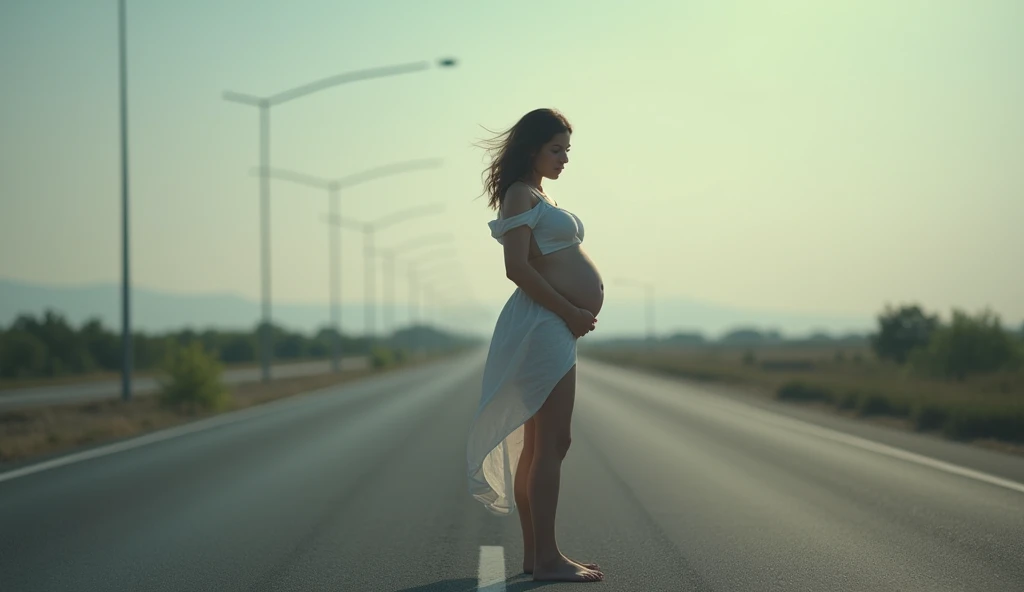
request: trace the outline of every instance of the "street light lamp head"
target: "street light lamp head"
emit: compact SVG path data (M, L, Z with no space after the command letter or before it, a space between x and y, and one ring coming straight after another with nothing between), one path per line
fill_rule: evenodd
M438 65L441 67L453 67L457 64L457 60L454 58L448 57L450 58L443 58L438 60Z

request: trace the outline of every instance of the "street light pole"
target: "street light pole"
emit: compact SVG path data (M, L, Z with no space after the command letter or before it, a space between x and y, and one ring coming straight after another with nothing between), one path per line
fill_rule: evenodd
M654 315L655 311L654 296L654 285L652 283L647 285L646 292L647 326L648 326L648 338L652 346L655 342L655 320Z
M125 0L119 0L118 9L119 53L120 133L121 149L122 269L122 288L121 292L122 308L122 401L131 401L133 361L133 348L131 324L130 276L129 253L129 211L127 109L126 35L126 11Z
M432 281L423 282L425 302L434 322L440 325L442 319L446 317L440 310L440 305L445 305L447 314L451 312L451 307L455 300L453 300L450 293L438 291L436 284ZM460 294L459 300L465 302L465 294Z
M444 280L449 287L453 278L447 277L454 274L455 278L464 279L461 268L455 261L455 264L444 264L436 265L425 270L417 269L417 279L423 293L425 315L429 314L435 323L439 322L438 298L437 281ZM471 295L471 291L467 288L466 293Z
M329 270L330 320L332 331L331 345L332 361L332 372L340 372L341 344L340 301L340 269L338 259L340 255L340 229L332 224L329 229ZM340 215L339 191L340 187L338 182L333 182L328 185L329 197L329 216L336 217Z
M433 285L426 283L422 284L423 296L423 308L424 324L427 325L432 323L431 317L433 316Z
M340 191L368 181L415 170L438 167L444 162L440 159L416 159L397 162L369 169L343 177L334 179L327 179L283 169L267 169L267 174L262 176L288 181L298 184L328 191L329 220L340 219ZM332 369L336 372L340 370L341 313L340 308L340 251L339 224L331 224L329 230L329 275L330 321L333 332L332 339ZM262 174L261 170L256 170L256 174Z
M270 365L272 357L270 282L270 229L269 212L270 190L269 186L270 152L269 142L270 128L270 107L322 90L350 82L416 72L429 68L431 63L423 61L413 63L356 71L326 78L284 91L268 97L261 97L228 91L222 95L225 100L258 107L260 111L260 157L261 181L260 186L261 210L261 297L262 301L261 348L262 381L269 382L271 374ZM453 67L457 61L451 58L438 60L439 67Z
M409 266L408 273L409 273L408 280L409 297L408 308L409 306L408 314L410 327L415 327L418 321L417 316L417 296L418 289L416 268L413 266Z
M261 242L261 286L262 320L260 327L260 343L262 374L262 380L267 383L270 379L270 368L272 357L271 294L270 229L270 192L268 171L270 164L270 102L264 99L259 102L260 114L260 200Z
M376 227L369 224L363 224L364 240L364 270L365 278L364 319L367 338L372 341L376 333L375 320L376 314L374 303L376 296L375 290L376 286L375 270L374 235Z
M393 331L395 326L394 321L395 298L394 294L395 280L395 263L396 257L412 250L441 243L450 240L453 236L449 233L437 233L418 237L405 242L396 247L377 249L380 253L384 275L383 281L384 287L383 301L384 309L384 332Z
M415 260L406 262L409 275L408 279L409 291L409 321L412 328L412 350L417 355L420 349L420 332L415 329L420 324L419 317L419 307L418 302L420 289L419 274L419 266L430 261L443 257L456 255L457 251L453 247L430 252ZM424 322L423 328L427 327Z
M393 319L394 305L394 275L395 255L393 252L382 250L381 253L383 278L382 309L383 320L382 329L385 336L394 331L394 323Z
M419 313L420 311L419 302L420 287L422 276L432 270L422 270L420 266L427 263L458 254L455 248L446 248L439 250L430 252L413 261L409 261L407 264L409 275L409 312L410 324L415 326L419 321Z
M365 222L342 216L326 219L328 223L340 225L360 230L364 233L364 266L366 280L365 290L365 329L367 338L372 340L376 331L375 318L376 314L375 301L375 269L374 236L376 231L415 217L438 213L444 210L444 206L440 204L432 204L424 206L411 208L379 218L371 222Z

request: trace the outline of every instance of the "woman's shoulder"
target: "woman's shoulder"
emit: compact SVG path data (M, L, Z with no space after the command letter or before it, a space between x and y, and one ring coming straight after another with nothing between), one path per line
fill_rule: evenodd
M501 209L501 217L508 218L529 211L539 203L539 198L527 184L520 181L516 181L509 186L505 193Z
M522 181L515 181L507 188L504 195L505 199L513 198L514 199L526 199L532 203L538 199L535 190L529 185Z

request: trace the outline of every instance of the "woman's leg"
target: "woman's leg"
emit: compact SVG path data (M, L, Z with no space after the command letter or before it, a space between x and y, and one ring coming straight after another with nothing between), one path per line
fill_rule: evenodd
M560 486L560 473L561 465L570 445L570 427L575 395L575 378L576 368L574 365L555 386L545 402L534 416L535 438L531 471L528 484L529 502L533 526L535 562L533 580L599 581L603 575L572 562L562 555L555 540L555 517Z
M534 541L532 515L529 500L529 478L532 468L535 434L535 420L531 417L524 425L524 442L515 477L514 486L514 495L523 535L524 558L523 569L525 573L532 573L534 561Z
M519 515L523 537L524 558L523 563L523 571L527 574L532 574L533 570L535 557L532 515L529 498L529 476L532 470L532 466L535 437L535 422L532 417L524 424L524 446L521 453L514 484L514 492L517 510ZM599 570L599 565L591 563L582 563L571 560L578 565L593 570Z

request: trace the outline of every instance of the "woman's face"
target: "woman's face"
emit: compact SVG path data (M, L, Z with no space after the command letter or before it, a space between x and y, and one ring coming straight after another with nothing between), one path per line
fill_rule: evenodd
M556 135L541 148L534 158L534 168L543 178L557 179L568 162L568 156L570 136L565 131Z

